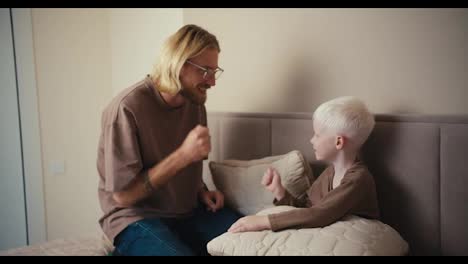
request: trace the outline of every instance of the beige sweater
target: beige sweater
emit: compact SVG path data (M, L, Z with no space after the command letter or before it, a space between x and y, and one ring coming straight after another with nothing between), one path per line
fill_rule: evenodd
M334 167L330 166L323 172L304 195L298 198L293 197L287 192L280 201L274 200L275 205L288 205L298 207L305 207L300 209L269 215L269 220L274 231L290 228L306 228L323 227L332 224L344 216L349 214L356 215L367 218L379 219L379 212L375 184L372 176L365 165L361 161L357 161L345 174L339 186L333 189Z

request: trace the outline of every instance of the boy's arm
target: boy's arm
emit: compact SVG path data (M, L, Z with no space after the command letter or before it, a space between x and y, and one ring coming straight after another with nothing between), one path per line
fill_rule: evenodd
M347 214L361 202L366 192L367 187L364 181L357 179L342 182L341 185L324 196L320 202L309 208L303 208L276 214L268 215L272 230L275 231L292 227L297 228L310 228L327 226L338 220Z
M299 197L297 198L293 196L286 190L285 193L284 197L282 199L278 200L275 198L273 202L273 204L277 206L282 205L287 205L297 207L306 207L309 201L308 202L308 197L307 193L305 193Z
M320 192L321 187L323 184L327 184L330 172L330 171L327 167L327 169L323 171L319 177L313 182L311 187L303 194L301 196L297 197L292 196L287 190L285 190L285 194L283 198L279 200L275 198L273 202L276 206L283 205L287 205L297 207L310 207L310 203L309 194L313 193L314 192Z

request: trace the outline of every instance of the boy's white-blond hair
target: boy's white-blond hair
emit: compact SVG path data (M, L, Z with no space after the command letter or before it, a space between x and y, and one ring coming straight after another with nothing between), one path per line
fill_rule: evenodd
M375 122L373 114L368 109L366 105L362 101L355 97L351 96L344 96L333 99L322 104L316 109L313 115L313 119L317 121L327 131L345 136L356 149L359 149L365 142L374 128Z

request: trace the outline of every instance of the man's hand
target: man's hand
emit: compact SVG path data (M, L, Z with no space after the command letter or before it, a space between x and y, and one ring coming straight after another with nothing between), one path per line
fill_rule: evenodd
M207 157L211 150L211 145L209 132L208 128L200 125L198 125L190 131L183 143L179 149L183 156L187 159L188 163L195 162L201 160L206 157Z
M259 231L265 230L269 230L271 229L271 225L267 215L257 216L259 215L249 215L251 216L246 216L241 218L234 223L228 230L228 232L236 233L238 232Z
M273 168L269 167L271 168L268 168L263 177L261 182L265 187L268 190L274 194L274 195L277 200L281 200L285 195L285 189L282 185L281 182L281 178L277 171Z
M224 196L221 192L216 190L214 191L204 191L206 190L199 192L200 200L207 206L207 210L210 211L215 212L220 209L224 207Z

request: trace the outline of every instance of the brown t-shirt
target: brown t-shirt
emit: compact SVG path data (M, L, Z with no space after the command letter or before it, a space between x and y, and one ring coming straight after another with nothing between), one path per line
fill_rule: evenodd
M112 197L113 192L122 191L134 177L140 177L146 171L164 159L181 145L189 132L199 123L206 124L206 110L204 106L197 105L187 100L182 106L175 108L170 107L161 96L148 75L145 79L126 89L116 96L104 110L102 114L102 130L99 142L97 164L100 179L98 193L100 204L104 214L99 221L104 232L111 241L129 224L144 218L167 217L180 217L189 215L197 204L197 193L202 185L202 161L191 164L172 177L168 183L157 190L149 197L130 207L119 207Z
M285 196L280 201L274 200L275 205L288 205L298 207L306 207L290 211L268 215L273 231L289 228L308 228L323 227L331 224L343 217L351 214L367 218L375 219L379 219L379 211L375 184L372 176L365 165L361 161L357 161L345 174L339 186L333 189L334 167L330 166L321 174L305 194L297 199L287 192Z

